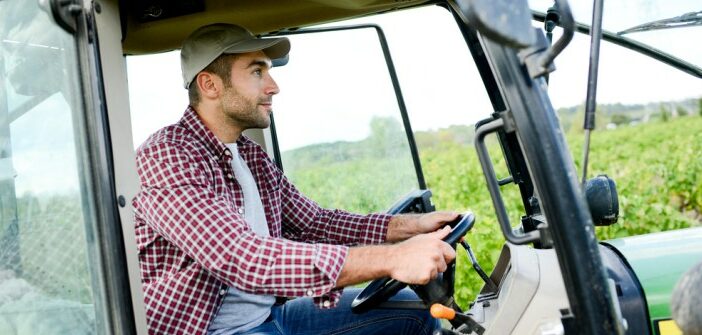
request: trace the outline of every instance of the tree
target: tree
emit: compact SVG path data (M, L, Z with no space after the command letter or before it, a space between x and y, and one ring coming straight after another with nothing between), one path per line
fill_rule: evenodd
M392 117L386 117L374 116L370 122L370 135L366 140L369 145L368 149L371 149L373 154L382 157L386 157L396 155L401 153L405 153L404 149L406 145L406 136L404 132L403 126L400 121Z
M676 107L677 115L680 116L687 116L689 114L687 109L682 106L678 106Z
M667 108L663 105L661 103L660 108L660 113L661 119L663 122L667 122L670 118L670 113Z
M698 106L699 104L699 115L702 116L702 98L701 98L697 101L699 102Z
M631 120L631 119L628 115L624 114L613 114L611 118L611 123L613 123L617 125L617 126L625 124L628 124Z

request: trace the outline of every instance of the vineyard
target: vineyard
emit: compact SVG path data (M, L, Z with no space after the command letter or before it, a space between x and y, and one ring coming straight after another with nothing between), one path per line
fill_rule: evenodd
M601 240L702 225L702 115L688 115L683 117L660 119L643 124L622 126L614 130L598 131L593 134L590 158L590 175L607 174L617 182L620 205L620 222L610 227L597 228L597 235ZM283 162L297 162L284 165L286 174L301 191L328 208L340 208L361 213L384 211L394 201L417 187L412 163L408 156L407 143L387 140L403 131L400 126L381 122L371 137L358 142L325 144L283 153ZM27 280L46 295L84 303L92 301L91 284L83 278L89 278L85 245L80 239L85 239L80 196L76 194L41 196L26 194L18 199L19 230L3 229L17 235L13 243L0 243L0 254L3 262L14 264L28 273ZM492 269L504 242L495 215L475 151L471 143L472 128L456 126L449 130L418 134L417 141L425 177L437 210L474 211L478 221L467 238L482 266L488 271ZM456 294L459 304L466 308L482 284L470 266L465 253L459 247ZM518 188L512 184L503 186L503 196L512 222L518 222L523 212ZM494 139L488 139L491 154L498 178L508 177L499 146ZM571 128L567 137L578 172L583 136Z
M597 228L597 237L602 240L694 226L702 224L702 116L689 116L654 121L644 124L628 125L612 130L594 132L592 139L589 170L590 177L606 173L617 182L620 205L620 220L614 226ZM443 140L432 145L430 150L424 150L420 142L419 150L427 184L434 194L433 200L438 210L473 211L477 218L477 224L467 239L483 267L488 271L494 266L504 241L498 226L482 172L473 145L449 140ZM375 157L366 163L330 162L320 165L307 165L286 173L304 193L308 194L325 206L363 212L383 210L374 204L391 202L399 196L391 191L403 184L399 180L414 177L410 175L393 176L390 159ZM465 307L474 297L482 283L472 269L464 252L459 250L456 296L460 304ZM524 211L517 186L511 184L503 186L503 196L512 222L518 222ZM578 172L581 157L583 136L576 131L569 131L567 138ZM498 144L494 141L489 147L498 178L508 177ZM364 169L382 174L370 184L350 177ZM355 189L357 196L346 191L342 197L338 196L340 189ZM336 175L332 171L346 171ZM354 187L342 187L348 183Z

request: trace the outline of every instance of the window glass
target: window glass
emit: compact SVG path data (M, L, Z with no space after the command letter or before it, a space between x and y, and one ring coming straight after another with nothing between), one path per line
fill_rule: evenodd
M640 104L696 98L702 91L702 81L682 71L649 57L606 41L601 41L600 58L597 88L597 104ZM585 101L586 97L589 60L590 37L577 32L572 41L555 61L556 71L550 74L549 95L555 108L578 106ZM685 44L686 40L684 35L680 35L670 43ZM560 28L554 32L554 41L560 38ZM533 22L536 27L543 27L543 23Z
M385 210L403 195L419 187L393 86L375 30L370 28L348 30L290 36L293 47L288 65L275 70L281 93L275 99L275 117L277 137L282 156L282 163L286 174L301 191L324 206L362 212Z
M480 170L473 146L474 123L489 116L494 111L476 66L454 18L448 10L439 6L426 6L336 23L330 25L372 23L381 26L386 35L398 75L418 150L427 187L432 191L432 199L438 210L451 210L462 211L470 208L480 217L486 218L493 213L491 208L479 213L473 204L488 195L477 191L485 188L483 175L468 173Z
M589 151L588 178L605 173L616 181L619 196L620 216L617 224L597 230L598 238L608 239L699 225L702 202L699 185L702 172L702 161L697 153L702 152L702 80L654 59L617 45L602 40L597 87L596 129L592 134ZM584 134L583 123L588 76L589 36L577 33L572 42L555 61L557 70L551 74L548 90L551 100L556 108L580 177L582 170ZM669 43L684 46L687 42L685 33L675 36Z
M39 8L37 1L9 0L0 2L0 138L0 334L82 334L97 333L97 296L93 283L91 253L95 245L88 224L92 221L89 191L85 173L91 169L81 163L81 132L77 120L83 114L79 86L74 39L51 20L45 9Z
M293 41L289 65L274 68L271 73L282 91L274 99L274 116L282 152L285 172L306 194L327 207L339 207L356 211L385 210L397 199L418 186L395 96L378 40L374 30L290 36ZM423 166L426 181L441 209L464 209L471 202L464 198L454 201L455 175L465 173L464 164L452 158L469 154L474 157L472 146L473 123L492 114L492 107L476 67L453 17L446 9L436 6L427 6L325 25L333 26L369 23L379 25L386 34ZM187 105L187 92L181 86L179 53L175 51L156 55L128 57L130 101L135 146L139 145L154 131L179 119ZM384 148L372 148L372 129L383 130L375 139L392 134L394 143L384 141ZM388 150L405 158L371 159ZM393 150L394 145L402 145L403 149ZM390 169L383 164L393 164Z
M675 1L655 0L631 0L629 1L604 1L603 6L602 26L603 30L618 34L619 36L639 42L672 55L697 66L702 66L702 44L692 42L697 41L702 33L702 28L699 24L699 15L700 5L699 0L679 0ZM593 1L568 1L575 20L588 26L592 23ZM555 2L551 0L529 0L532 9L541 12L546 12Z
M414 134L428 187L433 191L438 207L455 209L467 207L467 200L450 201L445 184L450 184L454 171L446 174L446 170L461 169L459 165L445 159L443 154L450 152L472 153L473 123L490 115L492 107L476 67L453 17L446 9L438 6L429 6L329 24L334 26L370 23L379 25L386 34ZM374 37L369 36L366 43L358 43L352 39L330 37L322 43L314 44L304 41L298 42L293 35L293 46L289 65L277 70L276 78L281 85L280 98L276 100L276 126L283 127L282 117L289 121L312 108L321 108L319 113L330 121L314 127L311 135L297 131L302 136L320 136L324 131L340 137L346 132L353 131L357 137L365 136L365 132L354 131L353 122L364 122L364 113L382 108L384 113L399 113L396 108L388 109L396 104L391 92L380 94L376 86L383 84L390 90L383 59L377 43L369 43ZM292 69L293 61L314 63L319 52L327 53L348 48L344 55L333 56L345 61L332 61L321 70L328 81L318 85L328 92L323 96L340 97L328 106L335 107L335 114L325 103L315 107L317 98L316 90L305 93L305 86L298 86L305 73ZM364 187L388 187L370 173L365 176L357 172L356 183ZM387 208L385 201L398 199L404 189L387 191L387 199L376 198L377 208ZM294 96L307 96L312 96L307 104L289 105ZM349 107L354 108L352 113L339 115L338 111ZM289 176L288 163L283 153L284 169ZM410 165L402 166L410 180ZM353 75L335 75L352 70ZM339 131L330 125L341 123ZM296 124L308 120L300 116ZM310 186L311 191L317 188L316 184ZM387 174L380 177L387 179Z

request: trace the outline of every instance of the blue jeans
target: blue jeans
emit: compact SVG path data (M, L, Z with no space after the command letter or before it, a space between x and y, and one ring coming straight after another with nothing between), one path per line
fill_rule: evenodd
M312 335L326 334L361 335L381 334L385 335L398 334L414 334L431 335L440 325L439 321L433 318L427 310L375 309L363 314L353 314L350 309L351 303L360 290L356 288L347 288L344 292L337 307L330 309L320 309L315 306L311 298L300 298L289 301L282 305L273 306L271 315L264 323L257 327L241 334L246 335L272 334L279 335L286 335L290 334L301 335L307 334ZM417 296L410 289L404 289L390 300L418 300Z

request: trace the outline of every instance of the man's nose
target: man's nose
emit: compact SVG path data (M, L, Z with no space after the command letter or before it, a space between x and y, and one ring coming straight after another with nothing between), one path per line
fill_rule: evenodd
M268 79L266 83L265 90L265 94L268 95L273 95L278 94L280 90L277 84L273 78L271 77L273 76L268 75Z

